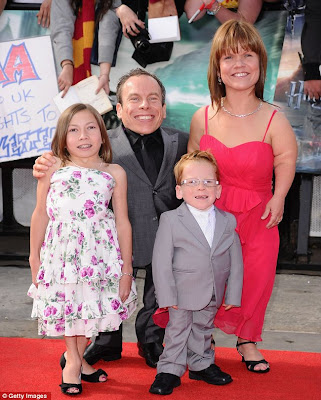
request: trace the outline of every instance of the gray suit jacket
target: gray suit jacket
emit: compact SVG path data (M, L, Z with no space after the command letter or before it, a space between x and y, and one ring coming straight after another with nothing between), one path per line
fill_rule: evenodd
M128 186L128 206L129 218L132 225L133 233L133 265L137 267L140 266L145 266L151 263L154 243L159 221L159 217L161 213L178 207L181 202L175 198L175 180L173 172L174 165L187 150L188 134L171 128L161 128L161 132L164 144L164 156L160 171L155 185L153 186L139 163L121 126L108 131L108 135L110 140L113 154L113 162L122 166L125 170L127 174Z
M240 305L243 281L243 267L242 252L239 237L235 231L236 223L235 217L231 214L220 210L216 208L216 224L212 247L210 247L201 229L184 202L178 209L162 214L155 242L152 265L154 282L157 300L160 308L175 305L180 308L194 311L202 309L208 305L214 293L218 308L222 303L226 284L225 304Z

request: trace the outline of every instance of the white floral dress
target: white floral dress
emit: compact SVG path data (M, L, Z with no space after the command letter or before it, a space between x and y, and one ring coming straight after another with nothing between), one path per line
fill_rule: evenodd
M32 317L38 318L38 330L40 335L55 336L64 335L68 336L83 335L87 337L96 336L100 332L113 331L118 329L121 322L132 314L136 307L136 290L134 280L129 298L123 305L119 296L119 284L122 262L116 231L114 214L108 207L115 184L114 178L109 174L98 170L68 166L59 169L52 175L50 187L47 198L47 210L49 221L41 251L41 264L37 278L38 286L34 298Z

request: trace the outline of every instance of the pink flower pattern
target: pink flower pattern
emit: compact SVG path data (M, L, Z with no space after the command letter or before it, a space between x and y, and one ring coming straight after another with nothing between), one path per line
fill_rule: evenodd
M117 330L121 322L132 314L136 307L136 293L132 292L128 304L122 304L119 295L119 280L122 264L121 254L116 231L114 215L108 208L115 183L114 179L110 174L96 170L82 169L67 166L59 169L52 175L50 187L47 198L47 210L49 221L41 252L41 264L38 275L38 288L32 315L38 318L38 334L51 336L70 335L82 335L93 336L102 331ZM83 326L76 322L81 319Z

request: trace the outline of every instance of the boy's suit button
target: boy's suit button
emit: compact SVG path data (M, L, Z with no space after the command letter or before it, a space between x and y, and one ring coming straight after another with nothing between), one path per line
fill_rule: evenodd
M153 217L153 221L156 221L158 219L157 216L155 217Z
M155 195L158 193L156 192L158 191L154 190L151 192Z

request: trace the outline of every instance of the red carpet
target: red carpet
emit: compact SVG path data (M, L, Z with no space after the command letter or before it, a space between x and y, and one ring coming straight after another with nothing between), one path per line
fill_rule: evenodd
M234 380L231 384L224 386L214 386L201 382L189 380L187 373L183 376L181 386L175 390L171 396L164 398L174 400L311 400L321 400L321 353L290 352L280 351L263 351L265 357L271 364L271 371L267 374L256 374L247 372L245 367L235 349L217 348L216 353L216 363L225 371L231 374ZM52 400L69 398L60 392L59 386L61 375L59 360L64 348L64 340L42 339L0 338L0 352L1 356L0 371L0 392L50 392ZM148 393L149 388L154 379L156 371L147 366L142 358L138 356L136 344L126 342L124 346L123 359L108 363L100 362L95 365L105 369L109 374L107 383L94 384L83 382L83 394L76 398L83 399L92 398L96 400L161 400L162 396L153 395ZM4 398L0 393L0 399Z

